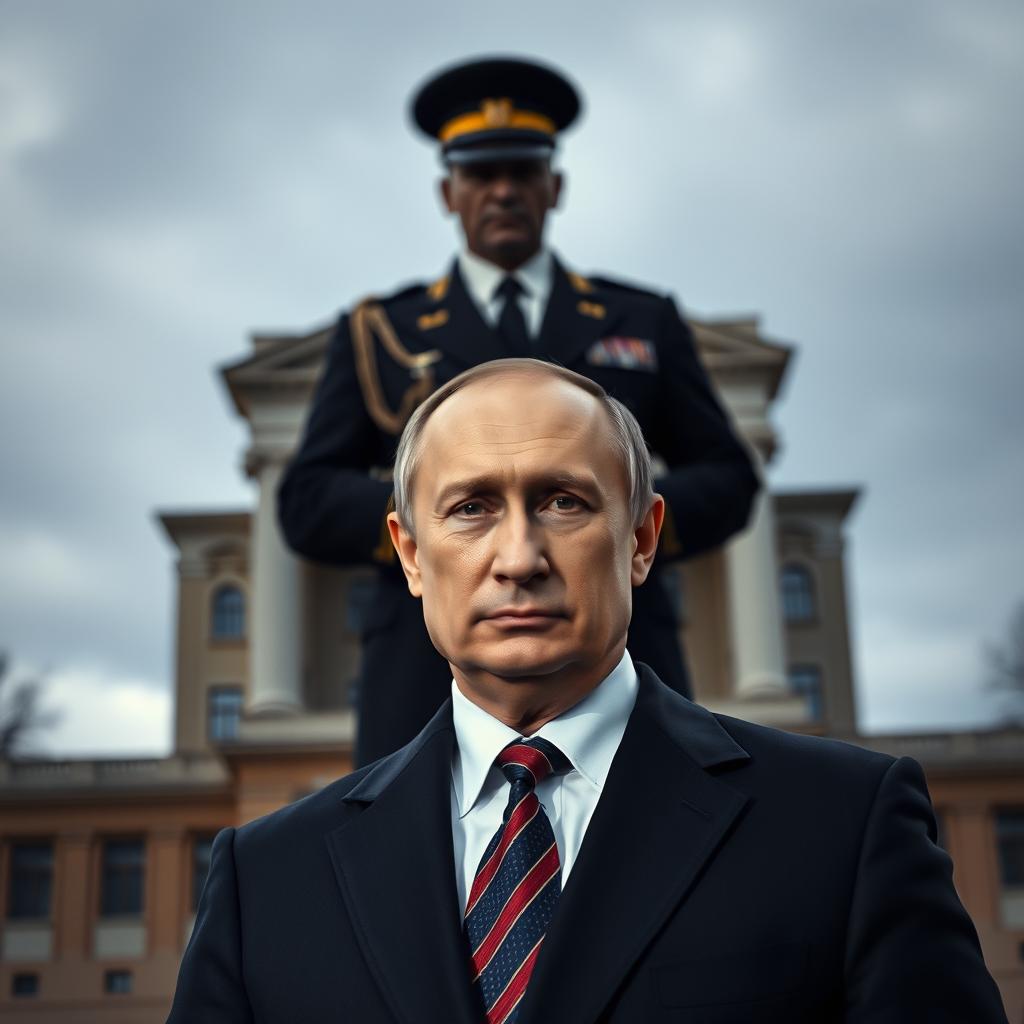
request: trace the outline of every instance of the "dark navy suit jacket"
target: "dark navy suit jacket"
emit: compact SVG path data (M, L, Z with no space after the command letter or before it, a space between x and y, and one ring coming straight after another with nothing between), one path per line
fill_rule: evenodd
M667 688L642 665L638 700L541 952L521 1009L519 1024L771 1024L1006 1024L999 994L985 968L974 928L953 890L950 858L936 845L934 819L919 765L833 741L797 736L714 715ZM192 938L186 950L168 1024L481 1024L472 994L456 896L449 795L454 736L450 705L444 706L411 745L277 813L218 835Z

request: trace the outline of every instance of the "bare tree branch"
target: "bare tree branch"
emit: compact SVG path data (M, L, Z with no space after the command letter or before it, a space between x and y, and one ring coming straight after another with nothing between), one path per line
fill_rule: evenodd
M5 652L0 651L0 758L10 758L26 752L27 742L35 732L52 727L60 720L60 712L54 709L44 709L39 705L45 684L42 679L32 678L15 682L13 678L10 656Z

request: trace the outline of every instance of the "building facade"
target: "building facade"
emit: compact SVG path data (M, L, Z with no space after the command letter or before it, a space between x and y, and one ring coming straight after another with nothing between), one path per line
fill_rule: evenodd
M241 824L311 792L351 769L362 620L373 600L373 569L334 569L301 561L287 550L276 526L275 491L285 463L296 443L324 356L328 331L296 336L256 336L249 356L222 369L222 377L251 434L244 469L259 485L253 510L163 512L157 519L177 558L174 751L167 759L0 762L0 1016L14 1024L151 1024L164 1019L207 869L212 838L221 827ZM1001 987L1011 1021L1024 1022L1024 735L1021 731L865 738L857 733L845 568L846 522L859 497L852 489L762 494L747 530L725 547L674 567L667 575L699 702L720 712L797 731L834 736L895 754L912 754L925 766L940 825L940 840L953 857L958 891L977 925L990 969ZM740 432L765 467L778 455L770 414L790 362L791 349L762 337L755 319L692 323L702 358Z

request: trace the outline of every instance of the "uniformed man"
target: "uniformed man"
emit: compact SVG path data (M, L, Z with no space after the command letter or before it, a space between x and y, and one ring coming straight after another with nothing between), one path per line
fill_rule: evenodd
M302 556L338 565L377 564L380 581L364 625L356 761L365 765L412 739L450 692L450 670L429 642L418 601L409 595L384 523L392 488L387 475L401 429L414 407L440 385L471 365L508 356L533 356L558 363L595 379L636 414L651 448L668 469L656 483L669 508L658 562L688 557L720 544L745 525L759 482L744 448L737 440L696 356L693 341L671 298L603 277L584 276L567 266L543 243L547 213L557 206L563 178L551 165L558 134L579 116L579 95L564 75L530 60L485 59L450 67L426 82L413 97L412 114L417 127L438 143L445 173L440 186L446 208L459 219L465 245L443 276L358 305L336 327L299 450L281 483L279 518L287 542ZM689 691L671 596L655 571L635 595L629 650L681 693Z

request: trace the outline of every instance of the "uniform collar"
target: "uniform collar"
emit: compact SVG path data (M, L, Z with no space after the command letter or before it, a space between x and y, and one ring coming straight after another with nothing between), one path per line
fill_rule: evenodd
M497 288L508 275L514 277L527 295L544 301L551 290L554 272L552 253L543 246L536 254L510 274L505 270L466 249L460 252L458 258L459 268L467 289L479 307L484 308L494 299Z
M553 743L566 755L580 775L600 792L622 738L638 692L638 677L628 652L624 652L622 659L607 677L580 702L542 727L536 734ZM452 762L452 775L460 818L470 811L478 799L497 755L507 744L521 737L518 733L483 710L464 696L453 680L452 687L452 710L456 741Z

